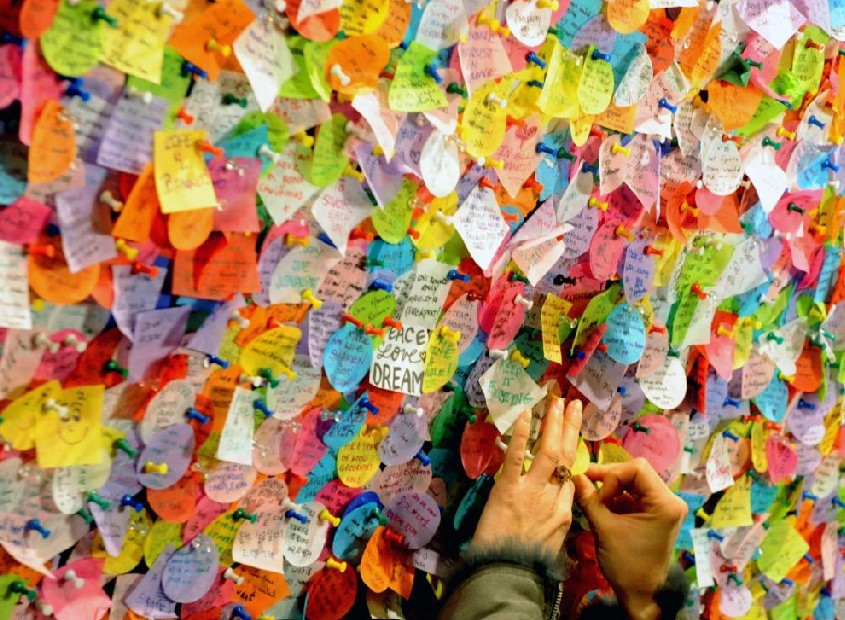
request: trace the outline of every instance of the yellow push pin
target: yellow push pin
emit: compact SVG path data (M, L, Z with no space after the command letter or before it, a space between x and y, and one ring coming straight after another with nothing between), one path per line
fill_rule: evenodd
M550 9L553 11L557 11L559 8L559 0L538 0L536 4L538 9Z
M440 334L442 338L452 341L453 343L457 343L460 339L461 335L460 331L451 330L448 326L443 325L440 329Z
M45 308L45 303L43 299L39 298L34 298L31 302L30 306L32 311L38 313L42 312Z
M290 246L299 245L297 246L308 247L310 244L310 237L306 235L301 237L296 236L291 234L285 234L285 241L286 245Z
M326 561L325 566L339 571L344 573L347 568L347 563L344 561L339 561L333 557L329 557Z
M318 516L321 520L329 522L335 528L339 526L341 519L332 514L326 509L324 508L319 514Z
M302 290L301 295L302 299L310 304L315 310L319 310L323 304L323 301L315 297L315 296L311 288Z
M346 165L348 166L344 170L344 175L353 177L360 182L363 182L365 179L365 175L361 171L356 169L350 165Z
M796 133L791 131L787 130L782 126L777 129L776 135L779 137L785 138L789 140L794 141L796 137Z
M530 360L523 355L519 350L515 349L510 353L510 359L515 362L520 364L523 368L527 368L530 364Z
M134 261L137 257L139 253L138 249L131 246L123 239L117 239L115 242L115 247L117 251L124 255L129 261Z
M732 340L734 333L732 330L728 330L724 325L720 325L716 331L717 335L722 335Z
M623 146L618 143L614 143L611 148L611 153L615 155L618 154L622 154L625 156L629 156L631 152L631 148Z
M379 145L375 145L372 151L374 156L378 157L384 155L384 149Z
M303 131L301 131L292 135L291 138L296 140L300 142L304 147L309 148L313 147L314 141L314 137L310 136Z
M207 42L205 46L206 51L212 53L217 53L223 57L227 57L231 55L232 51L231 46L227 45L221 45L215 38L210 38Z
M620 223L615 229L614 233L616 237L622 237L628 240L628 241L632 241L634 237L634 233L628 230Z
M605 213L607 211L609 204L608 202L604 202L600 201L595 197L591 197L588 201L588 207L593 208L597 208Z
M147 461L144 466L144 472L148 474L151 473L155 473L164 475L169 472L169 465L166 463L156 463L151 461Z
M285 376L292 381L296 379L297 375L295 371L290 368L286 366L282 366L279 370L279 373Z

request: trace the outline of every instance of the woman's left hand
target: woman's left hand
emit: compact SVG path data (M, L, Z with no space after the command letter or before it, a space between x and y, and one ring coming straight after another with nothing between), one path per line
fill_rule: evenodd
M571 468L574 462L582 420L582 404L577 400L569 402L564 413L564 399L549 397L538 449L528 472L523 475L523 467L530 428L531 412L524 412L515 424L513 433L498 480L491 492L472 540L473 548L495 546L505 541L522 546L537 548L544 552L557 555L560 551L571 523L574 488L572 481L562 481L558 475L559 467Z

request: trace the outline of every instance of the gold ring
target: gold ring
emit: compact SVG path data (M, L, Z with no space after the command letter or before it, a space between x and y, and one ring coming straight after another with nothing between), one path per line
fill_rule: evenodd
M563 485L572 480L572 473L569 467L564 465L560 465L555 468L553 474L554 478L559 484Z

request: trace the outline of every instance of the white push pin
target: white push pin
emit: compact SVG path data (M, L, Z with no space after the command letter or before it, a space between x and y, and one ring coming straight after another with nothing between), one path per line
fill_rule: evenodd
M342 86L348 86L351 82L351 78L345 74L342 67L338 64L334 64L330 69L330 74L336 77Z
M449 216L445 215L441 212L439 212L435 215L435 219L436 219L443 223L447 225L454 225L454 216Z
M415 406L410 403L406 403L403 408L403 412L406 414L412 414L418 416L416 417L421 417L425 415L425 412L423 408Z
M503 440L501 437L497 437L495 441L495 445L500 449L503 451L507 451L508 447L508 446Z
M524 298L521 294L517 294L514 300L514 304L522 305L526 310L530 310L533 306L533 301Z
M491 349L488 353L488 357L495 359L499 359L506 358L507 354L506 350L495 349Z
M258 156L264 156L273 161L274 164L278 164L282 157L281 154L274 151L266 144L262 144L258 151Z
M250 323L249 319L242 317L236 310L232 316L232 320L238 323L238 324L242 329L248 327Z
M147 91L130 86L127 86L126 91L128 95L134 97L142 99L146 104L150 104L152 101L152 94L148 91Z
M67 420L69 417L69 413L67 408L58 404L54 399L49 398L44 401L43 406L44 411L56 411L62 420Z
M32 342L35 346L47 349L52 353L57 353L60 347L60 344L51 340L44 332L39 332L34 335Z
M253 387L258 388L263 385L264 381L263 377L257 376L252 376L245 373L243 373L239 376L238 381L240 383L250 383Z
M42 615L46 617L51 617L54 611L52 606L46 603L40 599L36 599L34 606L37 611Z
M116 199L109 190L105 190L100 193L98 198L101 203L105 204L111 208L115 212L119 212L123 209L124 203Z
M88 344L85 340L80 338L74 334L69 334L63 339L62 344L65 346L74 348L77 352L81 353L87 350Z
M170 16L174 23L180 24L184 17L184 14L171 6L167 2L163 2L159 7L157 11L157 17Z
M65 572L62 577L63 582L71 582L76 589L80 589L84 586L85 580L77 575L74 569L70 569Z
M224 579L232 581L239 586L243 584L244 578L236 573L234 571L231 567L228 567L223 574Z
M235 160L231 159L226 161L225 167L227 171L237 171L238 176L243 176L245 172L244 168L238 164ZM276 163L276 159L273 159L274 163ZM279 156L275 152L274 155ZM260 150L258 154L261 154Z
M323 410L320 414L321 421L325 421L332 420L336 422L340 421L343 415L339 411L335 412L330 410Z
M286 4L285 0L276 0L273 4L274 9L280 14L285 13L287 7Z
M498 104L502 109L506 108L507 103L507 99L500 98L493 93L489 93L486 99L486 103L494 103Z

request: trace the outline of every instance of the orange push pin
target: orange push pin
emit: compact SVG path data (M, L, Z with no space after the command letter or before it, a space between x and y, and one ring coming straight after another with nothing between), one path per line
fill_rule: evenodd
M52 245L46 244L34 244L27 246L27 254L34 255L40 255L52 258L55 256L55 249Z
M201 151L205 153L214 155L216 157L222 157L226 151L223 148L215 146L210 142L206 140L202 140L197 142L197 146Z
M132 275L145 274L152 278L155 278L157 274L157 267L153 266L151 267L135 260L132 265L132 269L131 271Z
M186 111L184 107L180 107L178 111L175 116L177 118L187 125L193 124L194 120L194 117Z

